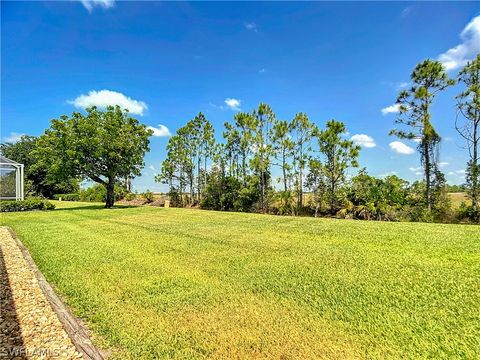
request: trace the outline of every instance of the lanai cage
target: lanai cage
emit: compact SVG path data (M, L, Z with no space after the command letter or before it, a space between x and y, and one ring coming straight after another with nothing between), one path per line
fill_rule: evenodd
M16 162L5 157L0 155L0 200L24 200L24 165Z

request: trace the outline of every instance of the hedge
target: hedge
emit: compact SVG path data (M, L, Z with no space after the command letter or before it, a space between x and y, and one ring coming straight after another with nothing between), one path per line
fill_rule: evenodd
M14 200L0 201L0 212L16 212L20 211L41 210L53 210L56 206L47 200L32 198L33 199L21 200Z

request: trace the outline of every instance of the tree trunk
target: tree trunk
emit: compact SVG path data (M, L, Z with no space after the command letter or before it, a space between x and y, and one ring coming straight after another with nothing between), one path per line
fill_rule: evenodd
M184 207L185 205L184 196L184 192L185 184L183 168L182 169L180 172L179 179L179 187L181 206Z
M113 178L109 178L106 186L107 194L105 208L112 208L114 205L114 198L115 194L114 191L115 179Z
M300 165L299 172L298 191L298 207L301 208L303 207L303 176L302 165Z
M330 186L330 212L333 216L336 205L335 196L335 182L336 181L332 180Z
M201 190L201 175L200 177L201 169L201 158L199 155L197 162L197 201L200 202Z
M303 207L303 157L303 141L300 145L299 163L299 167L298 192L298 207L301 208Z
M204 180L202 188L202 192L206 189L208 180L207 177L207 160L208 160L206 155L205 154L204 161ZM200 194L202 195L204 194Z
M263 172L264 171L260 170L260 194L261 200L260 198L261 208L262 212L264 212L264 195L263 178Z
M473 144L472 179L472 203L473 209L475 213L479 210L478 187L478 179L479 175L478 166L478 141L479 143L478 134L478 123L474 124L473 131Z
M246 187L246 154L244 150L242 153L242 170L243 182L243 186Z
M425 165L424 163L425 169L425 173L426 187L425 194L427 205L428 210L431 211L432 206L431 201L431 165L430 154L428 146L428 142L424 140L424 157Z
M190 175L190 205L193 205L194 201L194 178L193 169Z

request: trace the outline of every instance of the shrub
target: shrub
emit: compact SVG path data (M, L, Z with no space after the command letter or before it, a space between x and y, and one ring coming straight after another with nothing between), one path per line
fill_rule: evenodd
M276 195L276 201L275 205L271 206L271 210L276 214L283 215L295 215L295 202L294 193L291 191L279 191Z
M241 187L241 183L233 177L230 176L224 177L221 173L215 172L210 175L201 203L201 208L228 211L234 209L234 201L238 196L238 192Z
M234 204L234 211L248 212L252 211L261 210L259 205L260 195L261 197L259 182L260 184L259 178L255 176L251 176L247 181L247 187L242 188L238 191L238 195L235 197Z
M152 192L148 190L142 194L142 197L147 201L145 202L150 203L154 201L154 196Z
M96 184L88 188L80 190L80 200L82 201L101 202L105 201L106 197L106 190L104 186L100 184Z
M475 223L480 223L480 212L479 210L475 211L474 207L472 205L468 205L464 202L462 202L457 212L457 219L463 222L465 221Z
M24 200L18 200L0 201L0 212L14 212L21 211L42 210L53 210L56 206L49 201L37 198L32 198Z
M172 187L168 194L168 198L170 199L170 206L175 207L180 207L184 206L181 195L177 189Z
M81 201L96 202L105 202L107 193L106 188L101 184L96 184L88 188L80 190L79 197ZM125 188L121 186L116 184L115 187L115 201L123 199L126 194Z
M126 194L124 198L124 200L129 201L131 201L135 199L135 194L130 192Z
M242 188L238 193L238 197L234 200L234 211L249 212L254 210L254 206L259 200L259 193L257 189L253 187L246 188Z
M57 194L53 195L53 199L55 200L70 201L80 201L80 196L78 193L74 193L72 194Z

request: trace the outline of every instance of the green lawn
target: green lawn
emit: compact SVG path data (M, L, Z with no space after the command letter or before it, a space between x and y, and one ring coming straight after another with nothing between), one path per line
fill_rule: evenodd
M285 217L182 209L145 207L104 209L96 205L64 202L59 205L68 208L55 211L1 214L1 223L11 226L29 249L38 266L78 316L86 321L100 346L112 349L112 358L224 358L325 359L354 358L480 358L480 226L404 223L392 223Z

